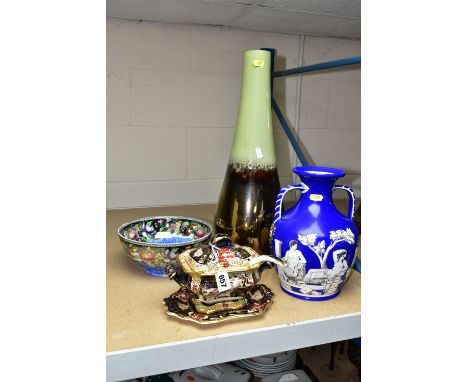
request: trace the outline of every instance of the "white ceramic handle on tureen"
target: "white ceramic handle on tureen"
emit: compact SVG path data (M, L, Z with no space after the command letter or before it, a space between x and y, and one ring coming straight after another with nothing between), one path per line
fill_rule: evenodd
M258 256L249 260L250 265L254 265L258 263L269 262L273 263L279 266L284 266L284 264L280 259L274 258L270 256L266 255L261 255L259 256Z

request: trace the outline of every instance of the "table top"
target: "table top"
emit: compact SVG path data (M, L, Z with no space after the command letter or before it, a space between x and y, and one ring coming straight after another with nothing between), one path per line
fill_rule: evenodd
M361 302L360 298L361 280L359 273L354 271L338 297L327 301L315 302L300 300L285 294L281 289L274 269L267 269L262 275L261 283L267 285L274 293L273 303L266 313L260 316L235 319L209 325L202 325L167 315L163 305L163 298L168 296L179 288L177 283L169 279L153 277L146 274L141 267L128 258L118 239L117 228L125 222L146 216L173 215L191 216L212 222L215 212L215 205L195 205L170 207L111 210L107 212L107 344L106 348L108 353L116 352L120 354L137 349L148 347L159 347L184 341L189 342L239 333L250 333L271 328L285 327L304 322L319 322L338 317L358 317L360 323ZM329 339L321 339L322 343L337 340L330 332Z

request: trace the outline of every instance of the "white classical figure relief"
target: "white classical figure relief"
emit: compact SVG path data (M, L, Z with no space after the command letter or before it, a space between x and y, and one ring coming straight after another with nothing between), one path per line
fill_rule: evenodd
M305 275L306 261L301 251L297 249L297 243L294 239L289 243L290 248L286 253L283 259L287 265L280 270L283 286L300 288L300 292L307 295L328 295L337 292L349 275L351 269L346 259L347 251L344 249L334 249L337 243L344 242L351 244L355 244L355 237L353 233L350 229L342 230L330 231L331 244L327 247L324 239L317 243L317 235L313 234L303 235L299 234L298 237L299 242L311 249L318 259L321 267L317 269L310 269ZM333 264L332 268L328 268L327 263L327 259L331 253L333 257Z
M284 272L288 278L298 279L302 279L305 275L305 271L306 261L304 257L301 252L297 248L297 241L293 240L289 242L290 249L286 253L283 259L286 263L286 266L282 268Z

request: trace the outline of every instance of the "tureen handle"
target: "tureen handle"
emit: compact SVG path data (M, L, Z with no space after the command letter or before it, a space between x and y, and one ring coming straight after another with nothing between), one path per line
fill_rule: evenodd
M219 247L218 246L217 244L222 241L225 241L225 244L221 245L222 247L229 246L227 247L232 247L233 245L231 237L229 235L221 233L217 233L211 240L212 247L213 246Z
M261 255L254 258L251 258L249 261L250 265L254 265L258 263L268 262L273 263L279 266L284 266L284 262L280 259L276 258L266 255Z

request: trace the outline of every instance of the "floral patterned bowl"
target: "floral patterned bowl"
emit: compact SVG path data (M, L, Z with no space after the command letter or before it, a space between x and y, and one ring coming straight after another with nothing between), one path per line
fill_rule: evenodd
M176 262L177 255L188 249L199 247L209 242L212 234L212 227L205 221L192 217L170 216L156 216L152 217L147 217L125 223L119 227L118 234L122 245L131 259L138 263L145 271L149 275L161 277L166 277L165 269L168 264Z

